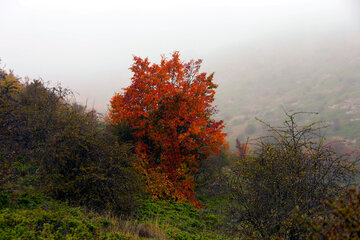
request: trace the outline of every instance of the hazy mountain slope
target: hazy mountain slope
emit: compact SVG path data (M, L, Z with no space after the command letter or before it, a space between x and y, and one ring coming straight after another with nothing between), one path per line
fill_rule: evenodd
M272 123L279 122L283 109L299 111L315 111L320 113L316 119L328 121L329 127L326 133L330 139L336 136L343 137L351 144L358 146L360 142L360 35L346 34L342 36L331 36L314 38L286 40L279 41L275 43L257 44L247 48L234 48L217 55L216 62L210 63L216 71L216 77L219 81L219 86L216 103L220 111L218 117L224 119L227 125L226 130L229 136L229 140L232 146L236 137L244 140L248 135L252 136L260 133L261 129L253 117L258 117Z

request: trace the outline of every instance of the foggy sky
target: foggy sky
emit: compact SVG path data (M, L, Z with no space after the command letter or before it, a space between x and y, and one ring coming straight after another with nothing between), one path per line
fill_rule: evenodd
M131 66L133 56L149 57L151 61L158 62L161 54L168 55L177 49L185 60L203 58L205 66L208 61L214 69L205 69L216 72L216 54L232 46L249 46L260 42L273 41L277 39L293 39L315 35L346 31L360 32L360 0L208 0L136 0L128 1L104 0L0 0L0 58L5 69L14 69L16 74L22 77L39 78L71 88L76 94L77 100L104 112L112 95L130 83L131 72L127 69Z

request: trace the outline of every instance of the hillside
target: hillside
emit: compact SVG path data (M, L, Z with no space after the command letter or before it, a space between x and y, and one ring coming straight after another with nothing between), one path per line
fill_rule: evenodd
M294 113L279 115L288 119L281 127L267 127L268 141L258 141L257 149L249 152L247 146L239 144L238 152L229 151L224 141L225 135L214 128L209 132L203 130L207 127L224 125L206 115L213 110L208 108L214 97L212 74L205 78L204 74L192 75L199 66L195 63L182 71L183 66L175 55L173 60L164 64L163 75L154 74L149 76L163 76L169 82L155 81L161 85L153 85L148 82L146 86L166 93L154 110L147 104L143 105L144 114L135 117L130 121L154 120L149 124L130 125L131 121L110 122L104 122L99 114L79 104L70 102L71 90L59 86L52 87L39 80L23 81L13 73L0 70L0 239L172 239L176 240L211 239L330 239L326 236L337 234L337 239L347 239L359 230L359 191L347 188L356 185L358 178L357 158L349 158L337 155L323 143L322 136L314 137L319 132L313 127L294 127L303 124L308 115ZM200 107L202 102L193 102L193 96L186 98L190 86L194 88L194 95L202 99L210 95L209 101L203 101L205 112L202 116L198 111L193 114L201 125L195 125L189 120L181 122L188 112L181 107ZM143 93L150 93L149 88L139 92L139 88L135 88L139 104L146 102ZM256 126L250 122L243 130L247 133L255 135L258 131ZM203 140L207 135L210 141L193 148L190 143ZM338 151L348 152L349 147L333 142ZM140 83L146 82L146 75L134 73ZM119 102L112 101L112 106L127 106L121 97ZM170 120L168 125L163 125L155 132L158 122ZM144 127L153 131L139 137L139 132L144 131ZM346 211L347 215L338 217L337 211ZM167 149L161 140L173 143ZM133 108L137 114L141 109L137 103ZM115 115L122 112L120 108L113 111ZM174 72L175 66L180 74L175 77ZM248 120L239 116L236 121ZM183 81L182 74L189 77ZM144 70L146 62L139 69ZM177 144L182 147L176 151ZM164 132L170 135L159 135Z
M233 147L236 137L243 141L249 136L257 136L261 134L261 126L253 119L257 117L278 125L280 113L284 110L319 112L318 116L314 117L315 120L324 120L329 126L325 133L329 140L340 139L353 146L358 146L360 141L360 35L346 34L342 36L312 37L278 41L270 43L258 43L246 48L236 47L224 51L216 56L216 63L211 61L209 65L216 71L216 78L219 84L217 95L217 103L219 111L218 117L225 120L228 139Z

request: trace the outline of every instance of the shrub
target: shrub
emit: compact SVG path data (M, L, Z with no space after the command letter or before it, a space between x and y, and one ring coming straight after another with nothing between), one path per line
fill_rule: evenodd
M73 105L69 104L71 91L60 86L48 87L42 82L38 80L21 83L13 75L2 72L0 83L1 94L0 99L0 167L4 167L0 170L8 174L1 175L0 182L0 187L11 189L18 189L31 186L59 200L68 201L72 204L82 204L99 211L108 210L113 210L118 213L129 214L133 211L136 205L136 196L139 192L139 182L131 165L135 158L131 143L120 142L110 129L106 127L95 111L89 111L77 104ZM13 182L12 186L5 186L9 179Z
M339 156L324 144L324 139L321 134L321 124L317 123L301 126L295 122L295 116L300 113L286 114L287 118L283 126L274 127L265 123L271 135L257 139L252 153L246 157L241 157L234 167L227 174L227 181L231 198L231 204L229 208L229 213L234 229L240 230L244 232L248 231L248 236L255 235L260 238L268 238L275 236L292 239L297 238L302 230L298 224L292 220L292 213L297 207L302 214L312 216L314 209L321 207L324 200L336 198L351 184L357 172L356 162L344 156Z
M310 224L312 233L311 236L312 239L327 239L331 240L340 239L360 239L360 189L351 188L342 196L339 199L330 201L327 204L329 210L320 216L312 220Z

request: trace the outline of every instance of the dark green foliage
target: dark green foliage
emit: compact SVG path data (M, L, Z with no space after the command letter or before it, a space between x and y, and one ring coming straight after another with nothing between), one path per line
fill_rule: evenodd
M41 81L35 80L21 84L17 78L2 71L0 82L0 167L1 171L0 186L4 189L20 189L26 187L31 187L41 191L57 199L66 201L76 205L80 204L99 211L112 210L117 213L130 214L136 206L136 196L139 192L139 182L131 165L135 157L132 153L132 146L128 143L119 142L116 136L100 120L95 111L88 111L79 105L70 105L67 99L71 92L59 86L51 88L44 85Z
M320 128L316 122L303 126L298 125L295 121L295 117L298 113L287 114L288 119L284 122L284 126L274 127L266 124L270 133L268 137L261 138L256 141L252 154L239 160L231 170L226 173L230 196L229 219L232 223L235 231L240 231L250 237L265 239L276 236L288 239L299 239L303 230L296 221L293 221L293 212L297 209L303 214L311 216L316 208L321 208L324 200L336 198L347 188L357 174L356 161L350 159L343 156L337 156L330 148L325 145L320 133Z
M34 194L15 192L4 191L0 192L0 210L6 208L18 209L19 208L25 208L32 209L37 207L44 202L44 196L41 194Z
M0 155L0 191L5 189L9 182L11 182L12 177L14 176L13 171L14 171L13 168L10 163L4 157Z
M1 193L0 191L0 209L1 209L9 205L11 199L11 195L7 192L6 191L2 191Z
M110 126L109 127L113 133L117 136L119 141L122 142L131 143L131 144L135 143L135 137L134 139L133 129L125 122L120 122L116 124L113 124Z
M217 189L214 188L216 184L214 184L220 176L222 171L224 167L229 166L236 158L235 154L231 153L228 148L222 146L221 152L217 154L213 154L206 158L199 161L198 171L195 176L195 189L198 195L203 195L203 193L207 195L218 194Z

